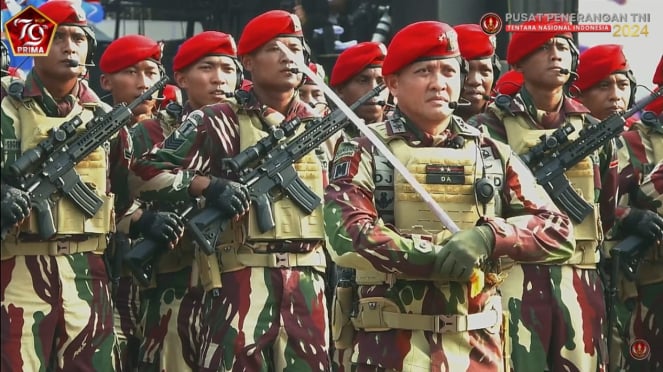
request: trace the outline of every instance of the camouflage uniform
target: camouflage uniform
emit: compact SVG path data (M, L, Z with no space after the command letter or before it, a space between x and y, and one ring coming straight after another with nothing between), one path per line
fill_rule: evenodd
M352 361L361 370L504 370L501 304L496 289L497 275L488 274L486 285L479 293L472 293L472 284L441 279L434 271L435 247L450 236L401 176L393 172L386 161L365 137L341 144L332 165L332 178L325 194L325 228L332 256L339 265L356 268L359 299L352 321L356 329ZM478 131L455 116L443 135L434 137L420 131L397 110L389 121L372 126L395 154L419 180L433 179L435 163L454 174L452 182L424 181L424 186L464 230L474 226L478 219L495 231L496 240L494 256L529 261L564 261L573 251L572 234L568 218L559 213L544 191L540 187L526 188L520 186L535 184L532 175L505 145L491 140L481 140ZM490 182L501 186L495 198L486 205L475 205L473 181L477 151L482 151ZM439 316L448 317L448 322L459 321L457 329L432 321ZM465 138L459 148L457 138ZM418 226L410 226L415 218ZM491 317L494 311L500 315Z
M618 337L624 337L619 365L611 366L611 370L642 371L655 371L663 369L663 357L655 350L663 350L663 246L659 243L648 248L639 266L635 282L630 282L624 277L618 279L619 307L625 307L621 319ZM620 205L656 210L660 215L663 211L660 201L660 194L651 193L663 185L659 184L660 179L652 169L657 166L660 171L663 160L663 127L651 127L641 123L637 123L619 138L618 145L620 176ZM639 184L651 171L648 181L641 186ZM619 235L620 222L615 225L615 234ZM647 345L641 350L637 349L642 340ZM628 233L622 230L621 234ZM643 197L643 192L648 197Z
M130 197L127 180L129 167L133 156L133 146L128 128L124 126L110 142L109 161L109 178L111 189L116 196L115 206L118 231L105 255L111 275L112 284L114 325L117 338L116 353L116 365L121 370L131 370L136 365L138 345L140 341L140 332L138 324L138 312L140 305L138 286L131 277L131 273L119 264L124 251L127 247L121 247L122 242L130 243L130 239L122 237L118 234L128 235L133 213L140 207L140 203L136 202Z
M614 151L609 142L601 153L583 161L567 173L572 181L584 186L583 196L588 203L595 205L593 214L589 215L582 224L575 226L577 247L573 257L565 264L556 263L534 264L515 263L508 271L508 275L501 288L504 306L510 315L511 358L514 371L529 368L542 371L547 366L553 370L560 370L573 365L580 370L592 370L607 363L606 346L603 329L606 319L603 288L596 266L599 260L598 246L602 238L601 221L606 231L611 223L608 216L614 216L614 201L616 178ZM569 121L577 128L584 126L587 109L573 100L563 99L559 112L545 114L541 112L530 112L525 107L534 107L528 92L524 88L512 99L507 113L493 104L489 105L487 112L474 117L469 121L475 126L484 125L487 133L492 138L509 143L516 153L521 154L538 142L540 135ZM599 211L604 218L599 221Z
M113 197L106 192L107 153L100 147L76 167L83 180L96 185L96 193L105 202L94 217L84 222L83 214L64 197L54 203L53 209L60 216L67 215L68 220L55 218L57 233L49 242L38 238L36 219L34 215L20 227L20 233L15 228L1 244L2 283L0 287L2 298L2 369L41 370L45 369L111 371L114 340L112 311L107 272L101 254L106 247L106 235L115 228L112 215ZM61 101L56 102L33 71L27 77L21 101L7 95L2 101L2 170L9 166L25 151L33 147L47 135L47 130L80 113L84 122L91 120L100 101L96 94L82 81L77 82L74 90Z
M141 319L144 335L140 350L141 367L151 370L170 370L187 371L196 370L201 348L200 341L201 314L204 295L199 278L193 245L188 237L183 237L176 248L169 251L165 246L152 270L152 285L142 292ZM180 118L175 111L161 110L158 118L140 123L131 131L136 153L139 158L132 165L129 181L133 196L150 203L151 208L161 211L181 212L177 203L189 204L192 198L186 193L173 203L157 191L173 180L169 175L159 175L160 162L165 162L167 166L172 166L172 162L154 155L159 148L165 148L165 152L180 143L179 137L168 138L179 125ZM200 93L208 94L206 85L212 85L214 89L232 89L234 84L225 74L218 73L226 63L236 65L236 47L232 36L216 31L205 31L186 40L179 48L173 60L173 67L176 79L182 78L186 82L194 74L201 73L197 77L199 85L189 86L187 91L190 101L182 110L181 116L185 118L197 107L221 101L218 97L207 96L201 102ZM229 75L235 77L236 71Z
M194 257L193 247L184 240L174 249L164 252L153 269L153 286L141 290L140 324L143 331L139 357L141 369L158 370L169 368L180 370L195 370L200 348L200 315L203 303L203 292L198 283L198 278L192 268ZM138 123L132 130L132 136L135 154L140 154L132 164L129 181L133 193L144 200L152 203L152 207L161 210L173 210L173 206L160 200L157 194L145 190L162 186L160 177L155 178L154 166L158 163L151 158L150 152L160 147L165 139L173 132L177 125L173 118L168 118L162 111L157 118ZM183 118L192 111L188 104L183 112Z
M222 272L220 281L205 277L206 267L200 266L204 286L207 292L204 313L209 321L203 324L202 352L199 370L227 370L244 367L249 370L293 368L316 370L328 370L326 310L324 292L324 255L322 250L322 231L317 239L310 238L285 240L274 237L261 237L261 241L251 241L241 230L249 228L245 216L241 221L233 223L233 228L222 236L222 246L218 248L219 266ZM252 94L247 103L241 107L228 103L210 105L202 109L204 116L200 128L175 148L162 148L154 154L154 159L161 159L162 163L154 162L152 169L147 171L161 181L161 188L149 192L158 193L163 200L179 201L189 197L187 190L195 172L228 178L237 177L222 167L221 159L231 157L257 140L254 136L266 136L260 118L262 113L267 117L272 110L258 103ZM307 105L294 98L286 116L290 120L296 117L311 118L313 114ZM253 260L276 258L282 254L301 261L301 266L272 266L267 263L261 265ZM302 166L312 170L317 168L321 175L322 169L315 156L308 156ZM319 208L310 218L321 218ZM286 217L276 214L276 221ZM182 168L172 169L179 164Z

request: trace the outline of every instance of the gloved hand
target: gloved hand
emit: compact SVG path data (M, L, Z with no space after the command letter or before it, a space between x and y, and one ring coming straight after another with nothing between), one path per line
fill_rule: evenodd
M5 184L1 184L0 195L1 199L0 203L2 222L3 228L13 226L21 222L30 215L31 207L31 203L29 194L21 190Z
M492 229L488 226L478 226L473 228L460 231L451 236L443 245L437 254L434 265L434 273L452 281L467 282L470 278L474 268L481 261L486 258L491 254L494 247L495 238Z
M143 210L141 217L136 221L132 222L130 228L130 238L136 238L141 234L146 238L174 246L177 242L184 232L184 225L181 219L177 214L170 212L160 212L149 210Z
M634 233L648 240L663 240L663 218L655 212L648 210L634 208L630 208L629 212L621 221L622 226L627 233L630 232Z
M238 217L248 212L250 207L250 195L247 187L240 183L221 178L211 176L209 186L202 192L208 203L222 211L228 217Z

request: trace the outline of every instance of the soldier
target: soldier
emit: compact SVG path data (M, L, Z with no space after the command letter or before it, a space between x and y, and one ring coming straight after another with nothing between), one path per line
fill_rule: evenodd
M345 50L339 55L333 68L330 80L330 85L347 106L352 104L375 87L382 84L381 67L386 54L386 47L380 42L362 42ZM388 93L385 91L383 96L374 98L356 110L357 115L367 123L374 123L382 120L384 113L384 102ZM358 131L353 125L346 127L345 132L348 138L353 138L359 135Z
M304 122L299 129L303 132L306 122L315 117L310 107L296 97L296 88L302 83L302 75L293 70L297 66L278 48L277 41L285 44L304 63L304 52L301 27L295 15L282 11L269 11L254 18L246 26L239 41L238 50L244 69L250 73L253 85L247 96L235 105L226 102L203 107L202 125L175 148L162 148L154 154L154 159L168 160L154 166L156 177L173 177L173 182L153 191L166 200L184 200L193 196L204 196L206 204L224 211L226 218L234 217L229 229L222 234L217 252L219 258L216 269L222 271L221 277L204 279L202 284L207 291L204 312L210 321L204 323L199 370L208 371L240 369L251 370L280 370L288 366L302 370L329 370L327 315L324 296L324 254L321 206L308 216L287 199L277 198L272 207L277 227L264 233L259 232L254 221L257 212L252 206L248 216L243 216L249 209L248 193L244 186L233 181L238 175L223 166L221 160L235 155L268 134L270 126L280 124L283 119L301 118ZM294 165L304 182L318 194L322 194L322 166L316 156L311 153ZM209 269L201 265L201 273Z
M637 247L639 260L635 278L628 278L623 275L615 279L613 290L620 290L617 303L610 306L616 314L611 320L616 323L612 330L615 334L611 334L611 371L653 371L663 369L663 357L653 351L663 349L663 308L661 307L663 296L663 221L660 204L642 195L643 190L651 189L651 185L640 185L656 166L663 164L663 115L659 112L651 116L641 114L641 121L633 124L628 131L622 134L617 143L620 179L619 187L620 205L616 214L617 221L610 235L616 239L632 234L640 236L645 240ZM593 85L583 94L590 107L599 106L599 102L614 102L621 90L623 95L633 97L635 88L619 90L620 72L615 72ZM600 77L600 71L607 72L613 69L620 71L615 64L623 56L620 46L602 45L587 50L580 56L583 64L585 56L592 56L593 73Z
M201 348L200 341L201 313L205 294L199 282L198 270L194 269L195 251L190 239L186 238L175 249L162 254L153 270L154 286L142 292L143 304L141 311L141 324L145 333L140 349L141 368L157 371L166 370L189 371L196 370ZM181 115L185 118L203 106L231 99L241 80L241 73L236 55L236 44L231 35L216 31L205 31L190 38L181 45L173 61L176 82L186 92L188 100ZM179 120L169 119L162 111L159 115L139 123L133 131L133 140L136 153L144 156L133 164L130 179L131 189L137 197L152 203L153 208L166 211L176 211L176 206L153 192L173 180L174 175L159 175L155 167L160 162L151 155L162 147L171 145L162 143L179 125Z
M496 287L500 280L493 262L505 258L520 261L560 262L569 258L574 247L572 226L568 218L559 212L543 189L537 186L531 173L506 144L482 138L478 130L467 125L453 111L462 89L462 64L455 31L445 23L426 21L408 25L396 34L388 48L382 71L387 86L398 102L393 116L385 122L370 127L417 179L424 180L423 186L440 206L449 210L451 218L459 223L460 231L454 234L445 229L404 179L394 171L384 156L364 137L345 142L338 148L331 169L332 178L325 194L325 228L331 254L337 264L355 268L359 295L351 321L356 330L352 360L359 371L424 370L504 370L501 302ZM477 264L491 272L477 289L469 283Z
M603 329L606 319L603 289L597 269L599 258L598 250L603 234L612 225L609 216L614 216L616 175L614 141L609 141L602 151L583 160L567 174L584 200L595 208L591 214L575 225L576 237L576 250L569 262L515 263L501 287L504 306L510 313L511 357L514 370L559 370L571 368L583 371L593 371L605 367L607 362L606 345ZM569 121L576 129L571 139L589 122L588 109L563 94L576 75L578 53L573 43L571 34L563 31L571 24L535 20L525 23L525 27L548 27L549 32L514 32L507 50L507 62L517 71L523 73L524 83L519 92L506 104L491 103L485 113L473 117L470 121L476 126L483 124L486 133L492 137L506 142L520 155L539 142L539 137Z
M462 57L468 62L468 71L463 85L464 87L460 98L465 101L461 103L455 113L465 120L484 111L491 99L491 95L492 89L500 74L500 61L495 53L496 43L495 35L487 35L478 24L462 24L453 27L458 35L458 40Z
M362 42L345 50L339 55L333 68L330 80L330 85L336 92L341 100L348 105L352 104L375 87L383 83L382 74L382 66L386 53L386 47L381 42ZM388 92L384 89L382 97L377 97L356 109L355 113L368 124L383 121L384 105ZM340 332L332 331L332 338L333 342L332 359L336 371L350 371L351 367L350 363L351 345L338 340L341 336ZM337 267L332 263L329 268L330 276L327 285L332 294L336 292L336 288L339 277L344 276L352 277L353 273L351 269ZM359 131L354 125L350 124L343 131L344 136L334 145L337 146L343 141L359 136ZM341 319L340 315L332 314L332 321ZM337 311L332 308L332 312Z
M112 351L114 344L112 309L106 268L101 255L106 248L106 235L114 229L113 211L113 196L107 193L107 154L100 146L76 166L76 172L104 203L93 218L89 218L65 197L58 195L51 200L56 234L47 240L40 238L36 213L29 214L28 195L21 190L2 184L2 203L3 223L26 221L10 231L0 246L3 283L0 290L2 299L2 370L50 370L113 371ZM38 9L57 25L48 56L34 57L34 66L22 85L18 80L2 101L2 176L21 154L35 146L48 135L48 131L79 114L84 123L92 120L101 101L81 78L91 64L96 42L82 10L68 1L48 1Z
M147 100L134 110L134 117L111 141L109 158L111 187L116 196L115 207L118 218L118 233L127 234L132 240L142 235L159 241L166 245L170 244L174 245L183 232L183 225L177 215L142 209L141 203L132 199L127 180L130 164L133 158L133 143L128 129L139 121L151 117L156 107L156 100ZM128 103L132 101L160 79L162 71L161 61L161 46L150 38L140 35L126 35L112 42L105 50L100 59L101 87L111 92L113 104ZM138 326L140 303L138 293L138 286L134 283L128 270L122 270L121 265L110 265L113 282L115 327L118 338L118 368L129 371L137 367L141 331ZM127 241L116 237L112 248L114 252L108 252L109 262L116 263L121 261L123 255L129 248L120 245Z

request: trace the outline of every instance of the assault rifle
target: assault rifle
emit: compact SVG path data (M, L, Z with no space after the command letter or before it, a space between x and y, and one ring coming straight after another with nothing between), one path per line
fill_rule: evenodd
M564 211L574 222L579 223L594 209L571 186L565 172L621 133L624 129L626 119L642 109L653 100L663 95L660 86L648 96L636 102L632 108L624 113L616 113L601 122L588 125L581 130L576 140L569 142L568 137L575 129L569 122L557 129L550 135L541 137L541 142L520 157L530 167L538 183L546 190L558 207Z
M299 178L293 165L297 161L316 148L334 134L350 123L340 109L336 109L325 117L310 123L305 131L286 143L283 141L293 136L301 123L301 119L294 119L274 128L268 135L232 158L223 160L224 166L238 173L240 182L248 186L252 201L255 205L259 229L264 232L270 230L276 225L271 208L272 191L278 187L305 212L310 213L321 203L320 197L311 191ZM219 234L226 229L231 218L225 212L213 207L206 207L192 213L194 207L190 207L180 214L187 219L185 233L189 235L196 246L208 255L214 253ZM147 272L155 260L165 247L149 239L144 239L135 245L131 251L124 258L125 262L140 282L149 283ZM385 87L380 85L363 96L350 107L354 110L380 93ZM253 168L248 166L262 159L259 165Z
M85 125L86 131L77 132L76 128L83 124L78 116L51 130L48 137L41 142L34 148L27 151L8 167L7 183L28 192L31 198L31 207L36 211L40 238L47 239L52 237L56 232L51 209L51 197L55 192L60 192L69 199L90 219L104 204L96 192L83 182L74 168L77 164L105 142L124 126L133 116L132 110L151 97L166 84L169 78L165 76L130 104L120 104L107 113L95 117ZM3 238L12 226L3 226L1 233Z

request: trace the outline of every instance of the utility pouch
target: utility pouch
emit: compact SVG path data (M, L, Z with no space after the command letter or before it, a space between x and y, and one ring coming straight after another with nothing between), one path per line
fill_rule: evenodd
M342 286L341 283L336 287L332 311L332 338L336 349L347 349L352 347L352 343L354 336L355 330L351 320L354 295L353 293L356 289L351 286Z

